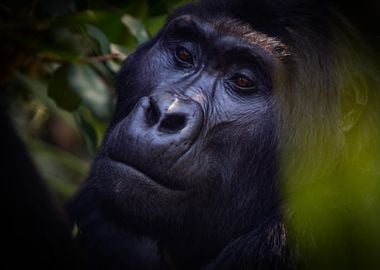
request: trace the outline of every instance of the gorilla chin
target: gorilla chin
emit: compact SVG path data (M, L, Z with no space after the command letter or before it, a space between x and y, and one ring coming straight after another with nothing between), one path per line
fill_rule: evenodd
M92 189L94 193L99 200L98 202L102 209L110 214L109 216L117 223L126 221L124 217L128 217L128 226L133 226L132 218L140 221L137 227L140 231L142 224L153 222L152 219L163 219L158 216L154 216L135 210L141 208L141 203L145 204L147 209L152 212L156 209L168 207L173 204L179 207L189 196L193 192L186 190L179 190L174 187L169 187L162 184L153 177L148 176L143 172L130 165L107 157L104 157L97 160L93 167L92 174L97 175L92 179L91 174L89 178L94 182ZM144 203L141 200L141 196L145 197ZM126 193L130 194L126 198Z

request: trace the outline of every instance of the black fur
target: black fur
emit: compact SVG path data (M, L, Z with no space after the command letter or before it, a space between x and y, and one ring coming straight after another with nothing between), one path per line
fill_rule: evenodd
M342 117L339 106L344 95L341 89L353 66L360 70L364 63L353 55L347 61L346 56L352 52L351 44L356 38L351 29L336 11L324 1L285 1L281 0L253 1L205 0L181 7L170 16L164 28L151 40L141 46L125 62L118 78L118 97L117 110L87 181L70 206L71 213L80 228L79 239L96 269L285 269L291 260L288 253L280 190L281 180L305 170L313 178L315 171L329 171L326 160L335 160L344 153L340 123ZM254 84L253 89L237 89L235 74L247 76ZM191 63L178 59L178 50L184 47L194 56ZM302 159L309 148L313 150L311 159Z

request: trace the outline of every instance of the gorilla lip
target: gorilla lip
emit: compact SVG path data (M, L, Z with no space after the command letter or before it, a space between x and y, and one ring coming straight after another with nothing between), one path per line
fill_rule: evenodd
M122 161L118 160L114 158L109 157L108 156L107 161L113 164L117 167L123 170L127 170L131 175L129 175L129 177L134 176L138 178L141 181L150 185L153 185L161 189L164 189L168 191L184 191L177 188L169 186L167 186L161 183L161 181L157 181L153 179L154 178L147 175L147 174L143 172L139 169L133 166ZM127 179L123 179L127 181L129 180Z

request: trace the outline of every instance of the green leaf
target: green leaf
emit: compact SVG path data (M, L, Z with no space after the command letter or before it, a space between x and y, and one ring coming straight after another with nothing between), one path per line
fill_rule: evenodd
M79 126L83 132L84 137L87 147L87 148L92 155L95 155L96 152L98 147L98 138L96 130L86 118L83 114L79 113L75 115L76 119Z
M140 20L135 18L127 14L122 16L122 22L127 28L130 32L137 40L139 44L140 44L148 40L149 38L149 36L143 24Z
M150 36L152 36L158 32L162 27L164 24L166 20L167 15L163 15L161 16L157 16L148 18L145 20L144 21L145 26L146 24L146 28Z
M110 53L110 44L107 38L103 32L98 28L92 25L88 24L86 24L86 30L89 36L90 36L94 39L95 39L99 46L100 50L100 51L102 54L106 54Z
M102 140L105 133L106 127L107 125L103 122L99 121L98 119L94 118L93 114L84 106L80 106L78 110L74 115L76 121L78 125L82 131L81 133L83 136L86 143L87 148L92 155L95 155L99 146L100 146Z
M67 64L60 67L54 74L48 90L48 96L54 99L58 106L67 110L71 110L72 111L78 108L81 100L96 116L102 119L108 120L112 113L112 103L110 91L102 78L88 65L74 64Z
M75 65L75 75L71 79L74 90L77 92L82 99L83 103L98 117L102 119L109 119L111 115L112 111L112 107L111 94L105 82L90 66L86 65Z
M72 77L71 79L72 74L75 74L75 68L71 65L63 65L57 69L53 75L49 84L48 89L48 96L54 100L59 107L68 111L73 111L77 109L81 101L80 97L76 90L73 91Z
M35 163L37 166L43 178L46 182L50 189L60 197L64 199L71 197L77 189L77 181L84 179L88 171L89 163L87 160L80 158L55 146L38 139L33 139L28 141L28 147Z

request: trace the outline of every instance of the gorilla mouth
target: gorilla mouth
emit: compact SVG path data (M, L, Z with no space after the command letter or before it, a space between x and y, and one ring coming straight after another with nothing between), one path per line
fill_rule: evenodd
M175 186L171 185L169 185L166 183L164 184L165 181L160 180L156 177L152 177L147 174L134 166L127 163L114 158L109 157L108 162L112 164L113 169L116 169L117 171L122 173L124 180L123 178L123 183L126 181L138 182L158 188L162 190L163 189L169 191L184 191L179 188Z

